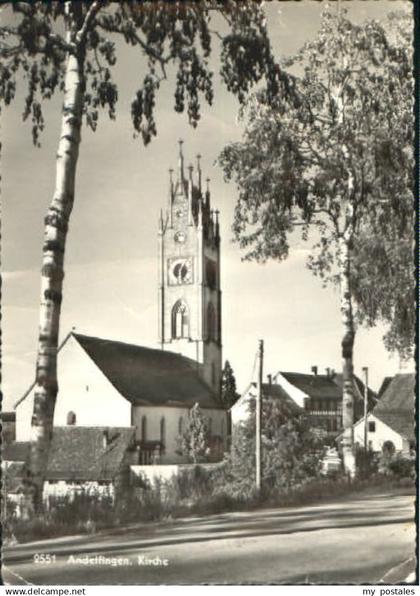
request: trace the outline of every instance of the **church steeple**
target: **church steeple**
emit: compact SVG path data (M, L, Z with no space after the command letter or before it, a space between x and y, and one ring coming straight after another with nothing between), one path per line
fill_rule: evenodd
M218 213L211 210L209 182L208 178L205 192L202 186L201 155L196 156L196 168L189 164L188 172L184 173L183 141L179 140L177 181L173 181L173 173L170 169L169 182L170 200L168 206L168 213L160 218L159 225L160 234L159 247L159 335L162 349L178 352L197 361L198 370L208 384L218 391L221 375L221 302L220 279L220 241Z
M184 180L184 158L183 154L182 147L184 141L180 138L178 142L179 146L178 165L178 180L181 185L183 184Z

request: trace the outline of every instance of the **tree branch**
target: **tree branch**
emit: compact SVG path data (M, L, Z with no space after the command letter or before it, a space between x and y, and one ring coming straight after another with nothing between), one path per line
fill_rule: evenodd
M77 32L76 37L76 42L82 44L84 41L88 32L92 22L101 8L102 4L99 0L95 0L90 6L87 12L83 23L81 29Z

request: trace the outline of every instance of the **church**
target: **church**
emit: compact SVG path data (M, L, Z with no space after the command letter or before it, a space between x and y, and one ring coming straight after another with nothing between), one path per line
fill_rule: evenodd
M83 433L70 432L65 436L86 437L89 427L96 435L99 427L106 438L113 429L132 429L134 440L130 447L132 452L131 463L136 465L182 463L189 460L179 450L179 438L184 432L191 406L198 403L206 419L209 433L209 460L220 460L227 446L228 413L219 400L222 359L220 264L220 237L218 213L211 208L209 181L203 182L199 155L195 167L185 168L182 144L180 140L177 172L170 170L167 208L161 210L158 223L158 327L159 349L156 349L70 332L61 344L58 355L59 392L54 413L54 434L63 432L63 427L84 428ZM17 416L23 406L33 409L33 385L16 404Z

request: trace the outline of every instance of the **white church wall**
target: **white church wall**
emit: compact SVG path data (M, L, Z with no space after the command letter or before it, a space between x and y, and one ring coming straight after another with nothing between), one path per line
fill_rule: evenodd
M90 358L72 335L58 354L58 377L59 389L54 416L54 425L63 426L67 424L67 414L71 411L76 414L76 426L130 426L131 412L131 404L119 394L115 388ZM30 424L33 406L33 391L17 409L17 426L18 440L28 439L30 435Z
M136 439L140 441L143 440L142 433L142 417L146 416L146 441L161 441L161 421L163 417L165 421L165 453L161 459L161 463L166 464L173 464L185 462L187 458L177 453L179 446L178 439L179 435L180 421L182 417L184 430L187 422L189 409L187 408L172 407L138 406L133 406L133 424L136 428ZM202 409L202 413L210 420L211 434L223 437L223 445L226 449L227 437L226 439L227 427L227 414L224 410L210 409Z

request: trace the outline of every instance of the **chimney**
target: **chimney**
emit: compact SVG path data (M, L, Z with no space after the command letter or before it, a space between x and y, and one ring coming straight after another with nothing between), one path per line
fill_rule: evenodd
M271 385L272 385L272 375L270 374L267 375L268 384Z
M4 445L8 445L16 441L16 412L1 412L2 434L2 441Z
M330 378L331 372L329 367L328 367L324 370L326 370L326 374L327 378Z
M108 429L104 429L106 430L103 430L103 448L106 449L110 442L109 433Z
M318 366L315 366L315 365L311 367L311 372L316 376L318 373Z

